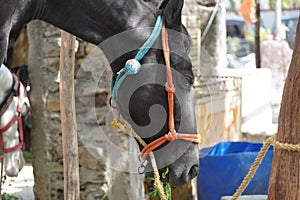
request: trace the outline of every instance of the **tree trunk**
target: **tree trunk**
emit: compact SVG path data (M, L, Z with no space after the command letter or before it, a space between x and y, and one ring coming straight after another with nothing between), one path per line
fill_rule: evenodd
M295 46L292 59L286 80L282 99L277 136L277 141L293 144L297 144L300 143L300 43L300 26L298 22ZM287 199L293 200L300 199L300 152L295 152L276 149L273 160L271 177L270 177L268 197L270 200L276 199L280 200Z

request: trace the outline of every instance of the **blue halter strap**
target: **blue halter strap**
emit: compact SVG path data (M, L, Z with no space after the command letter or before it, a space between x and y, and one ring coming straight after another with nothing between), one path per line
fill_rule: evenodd
M111 96L113 100L117 100L117 92L121 84L126 77L127 75L131 75L136 74L140 71L141 65L139 61L146 55L156 40L160 33L162 28L163 20L162 16L158 16L156 22L155 26L150 36L139 50L135 57L134 58L127 61L124 68L120 71L120 74L116 77L112 76L111 83Z

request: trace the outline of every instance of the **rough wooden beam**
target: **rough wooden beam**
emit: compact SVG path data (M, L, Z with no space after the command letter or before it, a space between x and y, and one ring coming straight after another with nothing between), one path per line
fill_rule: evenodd
M75 113L74 86L74 73L75 51L75 37L66 32L62 31L60 59L60 101L61 119L62 133L63 151L64 173L64 200L75 200L80 199L79 192L79 175L78 152L77 132L76 123Z

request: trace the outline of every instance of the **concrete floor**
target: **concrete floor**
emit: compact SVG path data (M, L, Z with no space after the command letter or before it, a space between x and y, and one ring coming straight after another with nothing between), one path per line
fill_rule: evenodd
M34 182L33 173L33 169L31 165L30 164L26 164L19 173L17 177L10 177L6 176L6 181L5 179L3 186L2 184L2 189L1 194L8 193L6 194L12 195L16 197L21 200L33 200L34 198L33 188Z

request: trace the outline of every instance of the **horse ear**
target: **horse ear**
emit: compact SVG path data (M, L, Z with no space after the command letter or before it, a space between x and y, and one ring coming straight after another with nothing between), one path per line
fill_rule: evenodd
M29 74L28 67L27 65L23 65L21 66L20 67L20 73L19 71L20 80L25 87L26 87L29 80Z
M161 4L160 8L163 10L164 14L163 14L166 25L166 28L169 28L178 31L182 30L181 29L182 24L181 21L182 7L183 9L184 0L164 0Z

